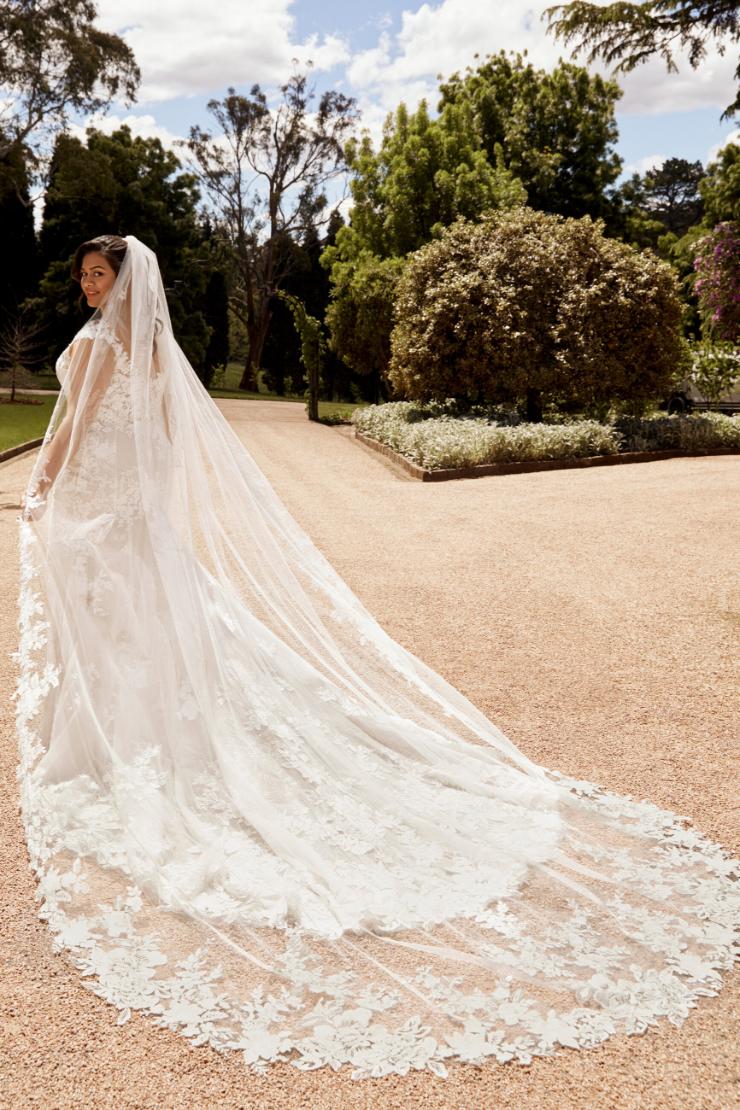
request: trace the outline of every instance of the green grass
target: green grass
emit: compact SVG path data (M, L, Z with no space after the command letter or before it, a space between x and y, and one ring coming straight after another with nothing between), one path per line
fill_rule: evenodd
M0 452L22 443L43 437L57 399L56 395L43 397L24 394L19 392L16 396L16 401L11 404L8 399L9 394L0 394Z

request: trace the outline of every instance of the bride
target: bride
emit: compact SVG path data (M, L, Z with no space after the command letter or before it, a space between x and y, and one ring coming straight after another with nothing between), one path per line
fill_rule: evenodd
M79 247L73 270L95 312L57 362L61 391L22 503L19 674L15 696L24 827L43 917L89 988L118 1008L123 1022L134 1008L198 1043L237 1051L258 1072L278 1060L306 1069L349 1064L357 1079L425 1068L443 1077L448 1062L516 1061L596 1045L615 1033L641 1033L664 1017L679 1026L702 995L715 995L733 959L733 932L740 904L739 862L686 824L686 818L534 764L455 688L385 633L289 513L204 388L174 338L156 256L135 237L102 236Z

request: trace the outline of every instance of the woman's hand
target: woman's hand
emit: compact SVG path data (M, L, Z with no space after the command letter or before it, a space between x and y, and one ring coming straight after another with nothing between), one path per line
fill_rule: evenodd
M47 503L45 498L36 489L22 494L20 500L21 519L25 521L39 520L45 512Z

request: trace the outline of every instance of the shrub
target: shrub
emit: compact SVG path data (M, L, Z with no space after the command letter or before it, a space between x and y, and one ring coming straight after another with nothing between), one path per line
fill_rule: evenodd
M714 230L697 243L698 252L694 264L697 275L694 287L699 303L703 334L721 340L736 342L740 336L740 226L734 222L728 221L717 225Z
M377 406L370 406L354 412L352 421L360 431L391 447L418 465L433 469L501 462L579 457L616 453L620 440L609 427L587 420L555 425L537 424L500 425L491 423L482 417L428 416L419 420L420 409L410 403L399 402Z
M629 451L664 450L692 450L732 447L740 449L740 419L720 414L643 418L620 416L609 424L590 420L575 420L553 424L495 423L480 415L453 416L457 403L449 399L439 403L394 402L355 409L351 421L359 431L392 448L419 465L431 469L467 466L493 462L585 457Z
M425 400L455 396L477 401L528 403L528 417L538 419L544 401L555 396L564 403L595 405L613 400L648 398L668 392L684 353L680 333L681 309L676 279L669 265L603 235L601 221L573 220L521 208L486 216L478 225L458 220L436 240L409 256L398 286L389 378L399 397Z
M665 416L646 419L626 417L619 417L614 422L614 427L621 438L621 451L676 450L698 450L722 447L740 448L740 419L723 414L710 412L702 414Z
M689 377L699 391L711 401L718 401L725 392L729 390L740 377L740 351L735 344L726 341L708 342L691 343L692 366Z

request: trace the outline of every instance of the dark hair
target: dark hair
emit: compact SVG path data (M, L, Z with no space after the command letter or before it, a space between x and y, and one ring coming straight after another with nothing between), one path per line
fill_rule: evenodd
M118 275L128 246L125 239L117 235L105 234L83 242L76 250L72 265L72 276L74 280L79 281L84 257L91 253L100 253Z

